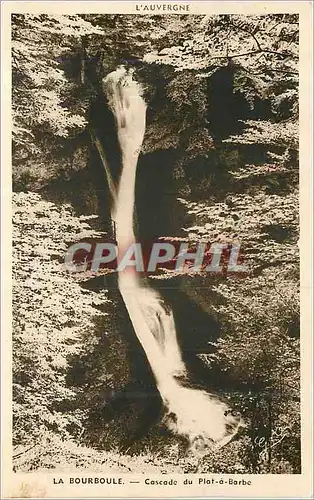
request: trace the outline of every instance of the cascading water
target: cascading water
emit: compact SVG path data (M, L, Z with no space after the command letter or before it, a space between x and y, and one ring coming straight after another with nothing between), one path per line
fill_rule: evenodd
M172 313L167 312L158 293L140 280L135 269L126 268L118 274L118 285L136 334L144 350L155 377L157 386L166 409L165 422L172 431L188 438L192 444L197 442L200 448L215 444L221 446L231 439L239 427L239 420L231 415L226 405L204 391L182 386L182 379L186 374L186 369L182 359ZM138 159L144 136L146 123L146 107L139 84L133 80L132 71L121 66L109 75L103 81L105 91L108 97L110 107L115 117L122 158L122 170L115 204L112 215L116 223L116 238L119 250L123 254L125 249L136 242L133 227L136 171Z

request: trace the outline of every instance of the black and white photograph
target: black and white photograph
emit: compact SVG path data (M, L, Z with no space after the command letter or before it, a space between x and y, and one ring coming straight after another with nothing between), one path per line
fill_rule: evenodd
M12 477L47 474L56 497L71 484L79 497L91 497L90 488L101 486L105 496L120 496L119 485L128 485L128 496L156 496L160 485L167 496L176 496L178 483L187 487L185 495L212 496L213 485L225 484L227 496L250 495L251 475L296 476L304 473L301 448L300 331L300 214L299 124L300 78L299 51L299 13L262 11L247 13L193 13L193 2L132 3L132 13L99 12L84 8L63 12L54 1L54 10L43 9L10 9L10 58L11 160L2 169L10 169L10 213L12 232L12 323L6 326L11 344L12 385ZM10 498L51 497L47 489L25 479L10 485Z

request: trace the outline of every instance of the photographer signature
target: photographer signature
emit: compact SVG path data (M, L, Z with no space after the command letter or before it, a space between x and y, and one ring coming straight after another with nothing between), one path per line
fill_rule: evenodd
M277 427L272 431L270 439L268 439L265 437L261 437L257 436L254 440L254 444L263 450L260 453L260 457L266 459L268 458L270 450L278 446L280 442L282 442L284 438L288 437L291 433L290 428L286 426L287 427Z

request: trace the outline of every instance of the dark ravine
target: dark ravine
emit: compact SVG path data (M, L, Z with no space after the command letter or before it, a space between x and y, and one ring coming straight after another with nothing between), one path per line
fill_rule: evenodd
M127 309L136 334L142 346L155 378L157 387L165 406L165 422L172 432L187 438L191 444L203 442L204 451L212 444L221 446L230 440L236 433L241 422L230 414L227 406L204 391L186 387L179 380L186 377L186 371L178 341L172 312L165 309L157 293L140 281L136 271L126 270L118 273L118 281L120 292ZM132 78L132 73L121 66L104 80L105 89L108 94L109 104L114 114L122 156L122 169L116 193L112 193L116 199L112 212L112 217L115 221L118 247L123 249L136 242L133 229L136 171L138 158L144 135L146 107L138 85Z
M127 432L122 432L121 440L133 445L136 441L145 437L155 423L160 424L162 416L162 400L156 388L153 374L144 351L126 314L124 319L128 324L127 328L119 320L117 324L118 336L126 347L128 354L122 365L126 363L131 372L131 377L115 390L109 389L100 392L95 410L90 413L91 434L89 438L93 442L92 435L103 436L103 427L115 430L113 421L125 422L124 414L131 405L141 424L127 423ZM184 144L178 149L173 148L153 150L139 156L136 180L135 210L137 223L136 231L139 238L150 240L160 236L185 236L181 229L188 224L187 214L177 199L183 184L174 178L174 166L184 154ZM217 340L221 327L211 312L210 303L206 299L201 306L202 287L191 291L188 276L165 281L150 280L150 286L156 289L160 295L172 310L179 343L183 359L188 369L188 379L184 380L184 385L219 392L221 397L222 384L208 369L197 355L212 352L213 348L208 342ZM118 142L114 115L108 104L108 99L101 85L98 85L99 89L98 97L92 104L89 115L90 127L100 143L111 172L114 183L117 187L122 167L121 147ZM92 140L89 149L89 170L97 201L97 211L100 217L97 228L110 232L110 222L113 202L103 162L95 144ZM187 179L197 188L203 176L208 176L208 162L211 166L211 170L223 168L223 162L229 163L229 147L217 144L210 152L210 157L204 168L197 169L195 164L190 167L192 177ZM164 83L158 82L157 92L150 90L150 104L147 111L147 128L149 131L159 113L158 108L166 97L163 88ZM116 277L99 277L84 285L94 290L97 286L109 288L109 295L115 303L123 304L116 290L117 286ZM144 74L137 70L141 79L152 78L145 69ZM144 152L151 139L144 134ZM159 424L154 432L161 433L162 429ZM143 407L143 396L146 393L148 397ZM187 165L185 174L189 175L189 166ZM207 92L213 92L209 84ZM211 190L217 196L214 185ZM232 125L227 125L226 134ZM211 121L217 122L217 117Z
M160 236L185 236L182 227L189 225L189 217L177 198L185 192L185 186L189 186L195 200L211 196L213 201L223 200L231 185L231 179L227 172L230 167L236 169L252 158L260 158L261 164L265 159L266 147L254 146L237 147L221 143L219 139L232 131L240 131L237 120L248 112L245 106L241 108L239 98L233 97L230 73L226 72L225 89L234 112L225 111L226 119L222 128L219 116L224 106L218 88L224 78L223 70L220 77L204 86L204 98L210 102L217 95L215 106L211 105L206 124L215 141L205 157L199 156L187 160L184 169L184 178L176 178L175 167L185 155L184 133L181 145L161 149L152 143L154 123L164 119L162 108L165 103L169 121L173 110L165 94L165 86L169 77L166 72L160 72L156 82L157 89L153 90L151 84L155 69L135 69L142 81L148 80L150 89L148 94L147 127L144 138L144 154L140 155L136 180L136 200L135 205L137 224L136 231L140 238L150 240ZM128 353L126 358L121 358L119 362L126 371L131 370L131 375L121 384L114 382L115 389L100 389L96 399L96 407L90 411L90 420L85 424L90 431L85 432L89 443L102 442L102 446L107 447L106 440L101 438L108 432L115 435L119 445L129 447L139 440L136 449L140 449L140 442L152 429L156 438L165 429L159 425L162 417L162 401L156 388L153 375L142 347L138 341L129 319L118 321L115 335ZM212 373L198 355L212 352L213 348L209 343L218 340L221 327L212 312L207 290L205 298L204 290L211 286L211 278L207 278L205 285L194 287L195 278L184 277L173 280L160 281L152 280L150 286L154 287L172 309L183 359L188 369L189 376L188 385L217 392L221 396L225 387L231 389L219 373ZM113 203L101 156L87 130L86 139L89 144L86 157L88 168L74 173L68 181L57 181L56 186L52 183L45 193L53 201L64 192L62 201L70 201L78 213L98 213L97 229L111 232L111 211ZM121 173L121 149L117 139L115 120L102 86L98 84L98 96L92 100L89 115L89 128L95 134L104 152L116 186ZM123 305L116 291L117 285L115 278L94 278L87 286L95 290L97 286L109 288L109 295L116 304ZM131 404L133 417L126 424L125 415L129 410ZM148 399L143 406L143 398L139 394L149 394ZM121 423L120 431L114 432L117 422ZM72 189L76 178L78 187ZM220 123L219 130L215 128L215 123ZM210 131L209 122L214 128ZM139 419L140 425L134 424Z

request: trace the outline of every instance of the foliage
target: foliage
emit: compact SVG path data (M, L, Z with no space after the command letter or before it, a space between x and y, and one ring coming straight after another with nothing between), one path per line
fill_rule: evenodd
M212 16L203 19L199 25L203 27L189 41L147 56L147 61L174 66L179 75L178 82L193 68L199 76L206 75L210 80L220 67L231 67L233 96L241 94L248 105L246 118L237 132L227 134L222 141L223 146L215 149L202 140L204 146L192 162L186 153L174 172L181 184L179 201L186 209L190 224L183 229L190 241L237 243L241 245L241 252L248 267L248 275L203 277L215 296L211 304L222 330L214 353L199 356L224 388L224 393L247 420L247 428L236 446L237 451L227 447L217 456L204 458L210 470L231 471L229 452L242 471L254 473L296 473L300 471L299 337L298 264L298 218L297 161L298 139L297 106L297 19L293 16L271 16L258 17L230 16ZM268 104L268 115L257 114L257 103L261 100ZM200 188L195 185L201 182L204 200L200 200ZM196 278L187 275L185 288L189 287L188 281ZM163 278L171 278L169 271ZM203 162L204 170L197 168Z
M172 82L173 95L181 93L183 104L186 100L184 91L179 90L189 71L194 73L194 91L190 89L191 93L199 91L202 78L210 82L219 81L217 92L208 95L209 101L208 106L215 108L215 102L211 103L211 99L219 99L219 92L225 92L226 82L217 78L221 71L229 72L232 83L233 98L228 103L229 109L223 114L223 103L219 102L217 113L221 112L220 120L227 119L232 113L232 108L239 102L244 110L247 105L246 118L255 117L260 121L259 110L262 102L265 110L276 121L290 118L293 122L298 114L298 18L294 15L271 14L258 16L230 15L195 16L192 33L187 30L184 37L179 38L180 43L153 51L145 55L144 60L151 64L159 64L174 68L179 74ZM256 136L256 128L267 126L269 132L272 126L271 122L264 124L255 124L248 121L245 125L254 127L252 135ZM289 141L289 131L296 138L298 134L291 123L286 126L287 132L283 134ZM274 127L272 134L281 135L284 125L279 130ZM260 134L266 137L266 129ZM206 98L203 93L203 103Z
M251 269L261 265L273 265L277 263L287 262L296 263L298 255L296 245L298 232L298 220L296 210L298 203L297 193L292 193L284 197L273 194L269 195L261 193L254 196L246 194L230 194L226 201L210 205L195 202L187 203L189 209L188 213L195 215L200 224L191 226L187 230L190 241L205 241L225 243L239 243L246 258L246 263Z
M50 432L46 434L45 438L39 443L32 447L17 447L15 451L15 470L22 472L27 472L35 470L46 470L50 468L52 463L55 470L59 472L73 472L73 470L92 473L91 472L103 473L108 470L112 473L136 472L140 470L144 472L160 472L164 471L165 465L162 460L146 452L136 456L122 455L119 450L111 449L110 452L95 450L95 449L80 445L68 440L64 441L57 435ZM172 470L181 473L183 469L174 462Z
M72 129L84 127L85 122L83 116L70 111L65 103L73 89L60 66L61 57L79 47L81 38L93 33L101 32L77 16L28 15L14 15L12 21L13 114L13 132L14 140L17 145L29 146L29 135L33 136L32 130L43 126L51 133L59 137L67 137Z
M247 120L245 123L247 129L244 130L242 134L236 137L231 136L231 137L223 141L227 143L250 144L264 144L272 146L287 147L294 149L298 149L298 124L293 121L286 121L278 123L274 123L267 121L257 120L259 121Z
M242 281L230 278L214 288L222 301L215 307L224 327L225 335L218 341L216 353L211 357L207 357L210 366L216 365L216 369L223 372L232 382L233 386L237 386L239 391L230 394L230 398L249 422L248 435L250 439L247 449L251 449L252 458L249 466L253 472L275 472L279 461L285 461L292 472L298 472L300 468L299 458L300 446L300 409L299 398L300 390L299 367L300 360L298 331L299 323L299 307L296 265L283 265L278 269L267 269L260 276ZM249 452L243 463L248 463Z
M199 356L224 388L224 393L247 420L248 426L240 443L240 462L247 472L256 473L300 472L300 384L298 255L297 242L298 233L297 198L295 192L282 196L260 193L253 196L244 193L230 194L224 202L210 204L182 201L199 223L188 228L189 240L194 241L240 243L244 261L249 271L241 276L235 275L204 277L214 296L210 302L222 330L214 353Z
M65 142L68 138L67 147L71 149L71 143L77 135L82 133L86 124L86 113L88 108L86 98L82 95L77 100L77 93L80 86L80 66L74 73L74 77L70 78L66 71L66 60L71 56L73 65L82 50L82 41L85 37L102 32L79 16L15 14L12 17L12 86L13 152L14 180L20 180L22 176L27 180L31 176L38 176L38 171L47 169L46 162L50 158L50 170L53 170L53 163L57 163L59 150L64 147ZM63 163L67 162L68 151L63 151ZM46 177L50 177L48 169Z
M78 284L71 280L58 259L62 259L69 241L96 235L87 222L88 217L75 218L68 207L57 208L54 204L42 200L38 194L32 193L14 194L13 201L14 227L13 266L13 350L14 362L13 366L14 382L14 443L26 445L39 441L49 430L57 433L60 437L69 439L80 432L82 416L79 410L73 411L74 390L67 383L68 359L86 348L84 336L90 337L93 330L93 317L105 313L98 307L107 302L106 293L84 293Z
M183 43L148 54L145 59L150 62L173 65L178 71L186 69L206 69L225 64L226 59L235 59L240 60L239 64L250 74L259 75L260 82L269 85L278 72L284 75L296 83L298 75L297 63L298 59L298 19L297 15L282 14L256 15L257 16L233 15L212 15L196 18L197 22L193 25L193 34L189 39L189 33Z

